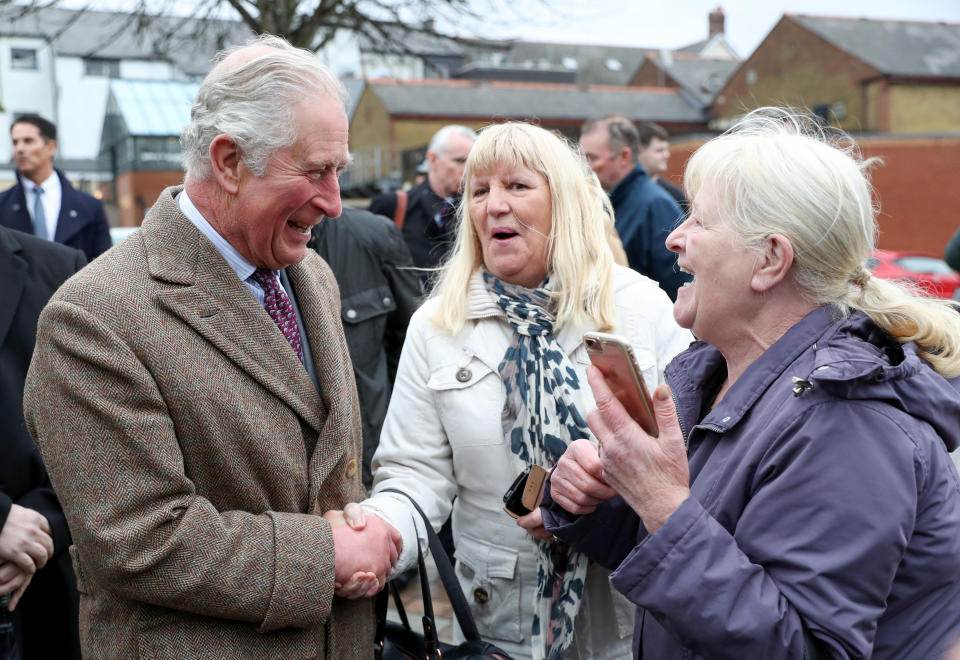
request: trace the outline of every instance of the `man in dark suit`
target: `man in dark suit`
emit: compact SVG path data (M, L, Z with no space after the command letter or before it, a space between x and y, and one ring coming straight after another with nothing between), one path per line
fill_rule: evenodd
M608 192L615 213L615 228L620 237L630 267L655 281L674 300L680 287L690 277L677 268L676 255L667 249L665 242L668 235L683 217L683 212L670 195L652 180L639 160L640 142L637 128L629 118L621 115L609 115L598 119L590 120L583 125L579 142L583 154L604 189Z
M62 283L86 264L83 252L0 226L0 280L5 284L0 290L0 415L4 429L0 437L0 594L11 594L14 606L14 636L16 646L24 658L55 657L59 658L80 657L77 624L78 595L68 552L70 536L66 521L36 447L26 429L22 407L24 382L33 352L38 317L49 299Z
M14 160L17 165L17 184L0 194L0 225L58 242L82 250L90 261L111 247L109 226L102 203L93 197L72 187L62 172L53 166L53 159L56 148L56 126L38 115L22 115L10 126Z

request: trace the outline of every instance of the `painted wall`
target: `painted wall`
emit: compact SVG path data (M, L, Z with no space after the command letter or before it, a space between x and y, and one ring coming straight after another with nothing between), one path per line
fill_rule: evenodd
M111 200L107 203L108 207L116 210L119 226L139 226L147 209L154 204L162 191L169 186L182 185L184 176L182 172L129 172L120 175L116 178L111 192L109 184L105 185L104 200Z
M960 131L960 82L947 84L906 84L902 83L892 84L890 88L890 132L903 133Z
M920 139L889 137L874 137L857 140L864 157L882 157L885 163L872 168L872 180L881 209L878 219L879 233L877 244L878 248L926 251L942 255L946 243L960 224L957 210L960 204L960 136L950 135ZM671 158L666 176L677 185L681 185L684 166L690 155L702 144L702 140L671 142Z

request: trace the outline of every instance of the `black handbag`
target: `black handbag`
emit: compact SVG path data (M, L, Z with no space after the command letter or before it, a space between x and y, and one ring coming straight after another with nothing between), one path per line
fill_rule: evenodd
M373 656L378 660L441 660L496 660L512 660L508 654L492 644L483 641L480 637L475 622L450 562L442 545L429 520L414 500L404 493L393 489L385 489L379 492L392 492L401 494L408 498L423 520L427 531L429 546L442 582L465 640L459 645L446 644L438 640L430 590L423 554L418 542L418 562L424 612L423 619L423 634L414 631L410 625L396 586L392 582L377 596L376 615L377 623ZM389 597L388 592L392 594L402 622L387 621L386 614Z

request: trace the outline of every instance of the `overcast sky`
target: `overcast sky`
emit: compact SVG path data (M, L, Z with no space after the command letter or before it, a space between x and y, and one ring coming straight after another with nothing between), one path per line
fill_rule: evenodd
M884 19L960 22L960 0L469 0L475 9L486 18L482 21L457 21L436 6L433 15L440 29L460 35L496 38L519 38L528 40L657 48L678 48L706 38L708 34L708 13L718 6L724 9L727 39L741 57L747 57L769 32L784 13ZM60 0L64 6L92 5L103 8L123 10L135 5L138 0ZM167 5L192 7L192 0L161 0ZM405 8L418 6L408 0L377 0L394 3ZM320 0L302 0L303 5L312 6ZM224 0L225 14L236 17L227 7Z
M527 0L492 0L495 13L497 1L506 9L500 16L512 12L518 16L489 36L517 37L532 40L661 48L676 48L707 38L709 12L718 6L723 8L726 19L726 37L741 57L747 57L769 32L784 13L884 19L960 22L960 0L671 0L545 0L540 4Z

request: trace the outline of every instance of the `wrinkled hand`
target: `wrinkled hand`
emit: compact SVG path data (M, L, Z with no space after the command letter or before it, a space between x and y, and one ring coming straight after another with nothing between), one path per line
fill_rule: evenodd
M22 570L18 565L12 562L0 563L0 595L12 594L8 610L13 611L32 579L33 573Z
M31 509L12 504L6 520L0 533L0 560L16 563L23 570L31 574L44 566L54 551L50 525L45 516Z
M528 532L534 539L546 539L553 538L552 534L546 530L543 523L541 509L538 507L530 513L517 518L517 524Z
M323 517L331 523L335 547L335 592L337 596L348 598L372 597L382 588L403 547L399 531L375 515L365 516L359 505L351 502L342 512L333 511L325 513Z
M658 439L647 435L631 417L613 395L601 373L595 367L588 367L587 374L598 407L587 415L588 424L600 442L602 449L599 459L602 466L602 479L617 491L642 519L648 532L653 534L689 495L689 468L682 434L669 389L666 385L659 385L653 395L653 405L660 431Z
M572 442L558 461L550 479L550 495L554 502L570 513L577 515L592 513L599 504L617 494L603 478L603 468L596 446L590 441L581 439Z

